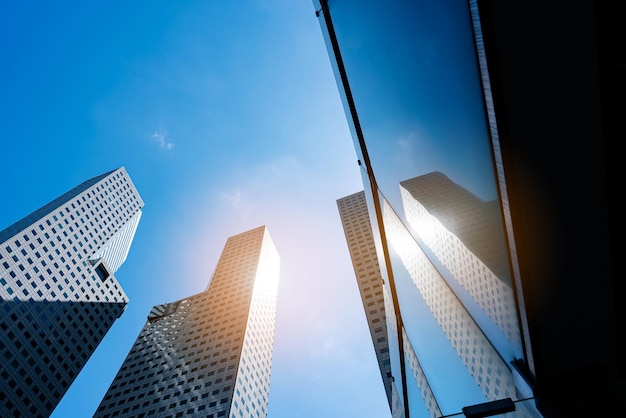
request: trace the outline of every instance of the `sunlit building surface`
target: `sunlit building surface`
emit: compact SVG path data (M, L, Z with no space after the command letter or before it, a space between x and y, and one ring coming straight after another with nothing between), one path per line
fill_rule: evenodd
M378 260L376 256L376 249L364 193L360 192L337 200L337 204L349 250L366 316L387 398L390 405L398 401L398 394L394 393L395 387L392 383L392 377L390 363L384 291Z
M128 299L114 275L127 256L142 213L143 202L124 167L88 180L0 232L0 353L3 359L0 363L0 417L45 417L49 416L112 325L125 309Z
M355 145L364 191L338 200L339 210L393 417L493 416L532 417L617 416L626 410L624 347L624 285L618 244L624 232L623 218L616 209L625 186L618 144L626 140L624 50L626 7L614 3L583 0L554 5L469 0L430 2L399 0L393 2L313 0ZM386 321L386 327L374 326L372 310ZM377 288L367 282L370 271L380 275ZM360 249L366 239L377 255ZM380 313L380 298L370 305L376 294L383 296L384 313ZM381 347L388 348L388 362L381 354Z
M188 416L208 418L227 417L267 417L280 260L267 228L263 226L231 237L227 241L208 287L204 292L178 301L156 306L152 309L142 330L98 408L94 416L103 418L118 417L175 417Z

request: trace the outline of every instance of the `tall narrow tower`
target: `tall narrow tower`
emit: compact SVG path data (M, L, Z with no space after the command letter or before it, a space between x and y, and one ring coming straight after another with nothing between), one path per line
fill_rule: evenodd
M392 383L387 322L385 307L384 288L376 251L375 243L370 221L365 195L363 191L336 200L356 278L376 355L387 397L390 407L397 401L398 396Z
M0 354L4 360L0 364L0 417L45 417L49 416L114 322L123 312L128 301L114 274L126 258L142 213L143 202L124 167L86 181L0 232Z
M280 259L266 227L262 226L234 236L228 239L210 283L205 291L184 299L154 307L148 315L147 321L104 397L94 416L99 418L156 416L163 417L189 416L213 418L224 417L265 417L267 413L273 347Z

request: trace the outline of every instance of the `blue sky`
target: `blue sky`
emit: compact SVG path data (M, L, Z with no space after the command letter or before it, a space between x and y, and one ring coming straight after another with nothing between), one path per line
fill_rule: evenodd
M310 0L185 1L81 2L77 1L37 2L27 0L0 5L0 112L2 179L0 230L87 179L124 165L146 204L128 260L115 274L131 300L126 310L107 335L53 414L53 418L91 417L154 305L177 300L204 291L227 237L266 224L282 259L269 411L269 418L388 417L389 412L336 207L335 200L362 189L356 157L319 25Z

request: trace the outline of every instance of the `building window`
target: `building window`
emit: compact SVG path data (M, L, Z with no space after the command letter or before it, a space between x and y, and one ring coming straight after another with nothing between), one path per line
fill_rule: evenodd
M102 281L104 281L109 277L109 273L102 263L100 263L95 269L98 276Z

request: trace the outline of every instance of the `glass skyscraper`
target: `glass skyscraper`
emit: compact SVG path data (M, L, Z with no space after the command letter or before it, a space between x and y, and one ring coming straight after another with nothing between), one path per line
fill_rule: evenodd
M624 347L624 284L618 243L624 232L623 217L617 211L625 177L618 149L626 138L623 120L626 101L623 24L626 8L615 3L580 0L560 4L500 2L495 0L393 1L313 0L357 153L355 168L361 171L364 189L337 202L393 417L506 416L558 417L619 415L626 406Z
M407 317L400 336L406 364L398 370L414 391L411 409L420 416L440 417L445 415L442 409L450 406L442 395L453 389L464 402L478 403L508 398L519 401L514 379L502 355L513 361L521 354L521 343L515 313L511 312L512 294L510 285L495 276L496 267L489 262L500 247L492 242L487 224L492 206L489 202L480 202L440 173L433 173L401 183L405 198L404 210L411 223L422 235L429 255L410 236L391 208L385 206L385 225L391 248L406 276L398 286L397 301ZM361 192L337 200L338 207L370 329L389 403L394 416L406 416L401 402L400 386L396 384L390 364L390 341L393 356L398 349L394 334L387 336L388 331L398 332L392 297L381 276L365 193ZM520 403L516 416L533 416L527 405ZM433 377L442 374L454 380L455 384L441 384ZM457 219L465 219L462 230L455 229ZM425 193L426 197L417 193L415 188ZM428 259L435 256L435 265ZM447 283L456 284L456 289Z
M218 418L267 417L280 263L279 256L266 227L262 226L228 238L210 283L204 292L173 302L155 306L148 315L146 323L95 413L95 417L103 418L120 417L189 417Z
M127 256L142 213L143 202L125 169L123 167L88 180L0 232L0 350L3 360L0 364L0 417L45 417L49 416L114 322L124 312L128 299L114 275Z

